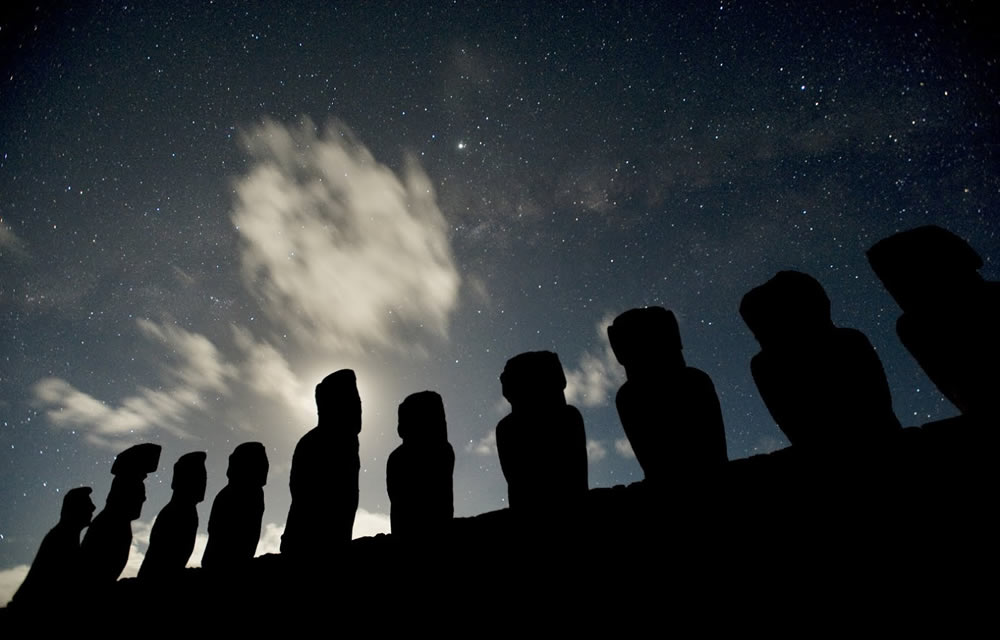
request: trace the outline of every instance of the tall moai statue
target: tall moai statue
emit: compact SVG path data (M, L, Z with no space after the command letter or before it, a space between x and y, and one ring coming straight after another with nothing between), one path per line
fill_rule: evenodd
M295 446L290 474L291 503L281 543L281 553L294 557L309 558L323 557L335 552L352 539L353 525L359 501L359 434L361 430L361 403L354 370L342 369L330 374L317 385L315 393L319 424L303 436Z
M903 312L895 325L899 338L943 395L965 415L993 422L1000 414L1000 404L997 400L1000 379L1000 283L986 281L978 271L983 265L983 260L968 243L953 233L936 226L925 226L896 234L878 242L866 253L872 268Z
M448 441L446 417L443 402L439 394L432 391L424 391L407 396L398 408L398 433L404 442L389 455L386 472L387 489L391 504L390 514L392 534L402 536L426 538L440 532L453 519L453 474L455 462L454 450Z
M204 500L207 480L205 463L207 454L203 452L193 452L181 456L174 466L171 486L173 493L170 501L160 512L155 521L151 532L149 545L139 572L140 579L171 579L179 576L185 567L193 551L199 522L197 505Z
M142 506L146 499L144 481L148 474L156 471L162 447L155 444L145 443L130 447L117 456L110 471L114 476L104 509L94 518L85 535L81 547L83 563L88 580L97 585L107 585L115 582L127 564L132 538L131 522L141 516Z
M608 337L616 358L626 369L627 380L617 392L616 404L622 425L647 480L656 485L669 478L717 472L727 460L725 430L719 401L712 380L702 371L685 364L677 321L673 313L661 307L647 307L623 312L608 328Z
M497 447L501 467L508 484L508 503L513 510L537 513L561 511L572 507L585 497L588 490L586 436L582 417L576 408L567 404L565 397L566 379L557 354L545 351L523 353L508 360L500 378L503 394L513 410L499 422L496 429Z
M210 515L208 527L209 537L201 563L206 570L217 572L243 568L252 560L259 540L265 506L263 488L266 484L269 465L264 445L259 442L248 442L238 445L230 456L227 472L228 483L215 498Z
M831 318L830 301L820 283L807 274L783 270L766 283L748 292L741 302L740 313L762 348L751 360L751 371L761 397L775 421L793 446L801 450L825 453L862 448L885 440L900 431L900 424L893 411L889 387L881 362L869 341L859 330L835 327Z
M90 524L95 507L90 497L91 487L78 487L67 492L63 500L59 522L45 536L25 578L10 603L10 608L25 611L62 611L79 593L83 582L82 577L80 537L82 530Z

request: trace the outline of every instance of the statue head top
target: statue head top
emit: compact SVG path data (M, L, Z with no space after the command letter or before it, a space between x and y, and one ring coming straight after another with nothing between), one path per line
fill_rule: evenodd
M146 497L143 482L148 474L157 470L161 449L160 445L148 443L131 446L117 456L112 466L111 473L115 476L107 500L107 507L133 520L140 517L142 505Z
M547 408L566 405L564 392L567 382L557 354L547 351L523 352L508 360L500 377L503 395L510 403L513 410Z
M876 243L867 253L869 263L887 290L904 312L910 312L937 308L981 285L984 281L978 271L983 265L982 259L967 242L955 234L940 227L929 225L895 234Z
M740 305L740 314L763 349L791 347L827 333L834 329L830 309L830 301L824 289L815 278L797 271L781 271L764 284L753 289L744 296Z
M613 351L619 363L626 368L627 373L636 373L684 367L685 363L681 352L683 347L676 318L673 312L658 306L631 309L619 315L608 328L608 337Z
M173 477L171 487L174 492L187 500L197 503L204 500L207 481L207 474L205 464L207 456L206 452L192 452L183 455L178 459L173 468Z
M69 490L64 496L59 521L75 529L81 529L90 524L94 512L96 508L91 498L92 487L80 487Z
M357 387L355 372L350 369L341 369L326 376L316 387L315 394L319 421L320 425L331 424L343 429L351 435L357 435L361 430L361 402Z
M266 484L269 465L264 445L259 442L245 442L237 446L229 457L227 476L231 484L249 487L262 487Z
M447 441L447 428L445 412L441 396L433 391L423 391L407 396L398 408L398 434L404 441L421 442L434 442Z

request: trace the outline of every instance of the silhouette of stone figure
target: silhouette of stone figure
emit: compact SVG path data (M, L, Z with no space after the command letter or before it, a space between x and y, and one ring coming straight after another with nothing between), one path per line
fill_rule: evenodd
M204 500L207 480L205 464L207 454L203 452L193 452L181 456L175 464L171 486L173 493L170 501L160 512L152 528L149 545L138 575L141 579L171 579L179 575L186 566L194 547L199 522L197 505Z
M265 504L263 488L266 484L269 465L264 445L259 442L247 442L239 444L230 456L227 472L228 483L215 498L210 515L208 527L209 537L201 563L204 569L220 572L245 567L254 556L260 535Z
M13 597L10 607L24 610L45 609L57 611L77 595L81 585L81 566L80 535L82 530L90 524L95 507L90 497L91 487L80 487L68 491L64 497L59 521L44 537L27 576Z
M500 379L503 393L513 410L499 422L496 430L497 446L501 467L508 484L508 501L511 508L536 513L558 511L576 506L588 491L586 437L582 416L576 408L566 403L564 392L566 381L558 355L547 351L523 353L508 360Z
M454 451L447 438L447 427L444 407L440 395L432 391L424 391L407 396L398 408L398 433L404 442L389 455L386 472L387 489L391 504L390 514L392 534L405 536L429 537L443 529L453 519L453 475L455 460Z
M744 295L739 312L761 346L761 350L751 361L752 375L764 402L777 424L795 448L828 453L858 446L860 442L881 442L899 432L901 426L894 413L888 384L882 365L874 349L864 334L854 329L836 327L831 320L829 299L819 282L804 273L783 270L766 283Z
M319 424L303 436L295 447L290 474L290 490L292 499L281 544L281 552L292 556L313 557L329 555L351 540L355 515L358 506L360 461L358 436L361 430L361 402L353 369L342 369L330 374L317 385L315 393Z
M115 582L127 564L132 538L131 521L139 518L146 496L143 482L148 474L156 471L162 447L155 444L145 443L130 447L117 456L110 471L115 477L110 488L105 507L93 520L83 540L81 547L83 561L87 578L98 585L107 585Z
M609 340L616 357L626 370L627 380L617 392L616 404L622 425L647 480L656 483L668 477L696 474L718 469L727 459L725 432L720 405L711 378L701 370L686 366L677 322L673 313L660 306L629 310L618 316L608 328Z
M936 226L925 226L896 234L878 242L867 253L871 267L904 312L895 325L899 338L944 396L965 415L993 419L997 417L997 392L1000 386L1000 283L986 281L978 272L984 262L968 243L951 232Z

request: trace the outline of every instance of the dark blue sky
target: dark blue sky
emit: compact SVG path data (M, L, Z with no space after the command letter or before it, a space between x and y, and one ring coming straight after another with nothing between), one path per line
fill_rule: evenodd
M271 462L265 521L278 533L288 508L288 466L295 441L314 423L311 389L328 371L356 367L363 401L361 505L367 532L386 526L385 458L396 445L395 409L406 394L431 388L443 394L456 455L456 513L464 516L503 507L507 489L489 435L506 410L497 379L506 359L524 350L556 350L571 380L570 398L583 411L591 453L591 487L641 479L610 401L624 373L610 356L599 325L627 308L658 303L677 312L688 362L712 376L724 411L730 459L774 449L785 442L757 395L748 364L758 347L736 313L742 294L783 268L806 270L827 287L837 324L862 329L882 356L901 422L915 424L954 413L894 337L897 309L868 267L863 252L886 234L928 223L944 225L970 241L986 260L985 276L998 279L998 59L983 7L915 10L910 3L862 3L848 9L771 3L692 3L689 9L649 4L464 3L416 5L171 3L6 9L0 28L0 363L0 571L15 580L58 515L63 491L90 484L102 505L115 452L137 441L163 444L160 472L150 477L140 531L167 501L172 463L186 450L208 451L209 491L201 510L203 526L233 446L248 439L265 442Z

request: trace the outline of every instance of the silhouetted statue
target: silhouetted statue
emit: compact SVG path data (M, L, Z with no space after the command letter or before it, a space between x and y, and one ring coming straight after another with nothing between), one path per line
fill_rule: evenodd
M745 295L740 306L740 312L762 349L751 361L751 370L762 399L776 422L794 447L822 452L862 447L899 433L900 424L893 412L889 388L880 359L864 334L854 329L836 327L831 320L830 302L821 285L811 276L796 271L783 271Z
M264 445L259 442L248 442L238 445L230 456L227 472L228 483L214 499L208 526L209 537L201 563L205 569L221 572L246 566L254 556L260 535L263 515L265 506L263 488L266 484L269 465Z
M508 360L500 378L503 395L511 405L513 411L499 422L496 430L497 448L501 467L508 484L508 501L511 509L528 510L536 513L557 511L575 506L588 491L586 437L582 416L576 408L566 403L564 392L566 381L558 356L553 352L541 351L523 353Z
M351 541L355 514L358 506L360 461L358 436L361 430L361 405L354 370L342 369L327 376L315 389L319 425L303 435L295 447L290 474L290 490L292 499L281 544L281 554L311 558L326 555Z
M1000 384L1000 283L987 281L977 272L983 265L982 259L966 242L951 232L936 226L925 226L893 235L875 244L867 253L872 268L904 312L895 325L900 339L944 396L965 415L995 418L998 412L997 392Z
M90 524L95 507L90 497L92 490L89 486L71 489L64 497L59 522L45 536L25 579L12 599L10 606L24 610L44 609L53 611L62 609L69 600L77 596L81 586L81 567L80 532Z
M609 340L617 359L626 368L627 380L617 393L616 404L623 428L647 479L655 483L665 478L717 470L727 461L725 431L719 401L710 377L699 369L686 366L677 322L673 313L660 306L629 310L618 316L608 328Z
M172 498L160 512L153 525L148 548L138 574L142 579L168 579L176 577L185 567L193 551L199 522L197 504L203 501L205 496L207 477L205 462L207 456L206 452L193 452L181 456L175 464L171 487L173 491Z
M447 427L444 407L440 395L432 391L422 391L408 396L398 407L398 433L404 442L389 455L386 472L387 489L391 504L390 514L392 533L396 535L428 537L441 530L453 518L453 475L455 460L454 451L447 438Z
M115 477L110 488L105 507L93 520L82 542L82 557L87 579L99 585L107 585L116 582L127 563L132 540L131 521L139 518L146 496L143 482L148 474L156 471L161 450L160 445L145 443L130 447L117 456L110 471Z

